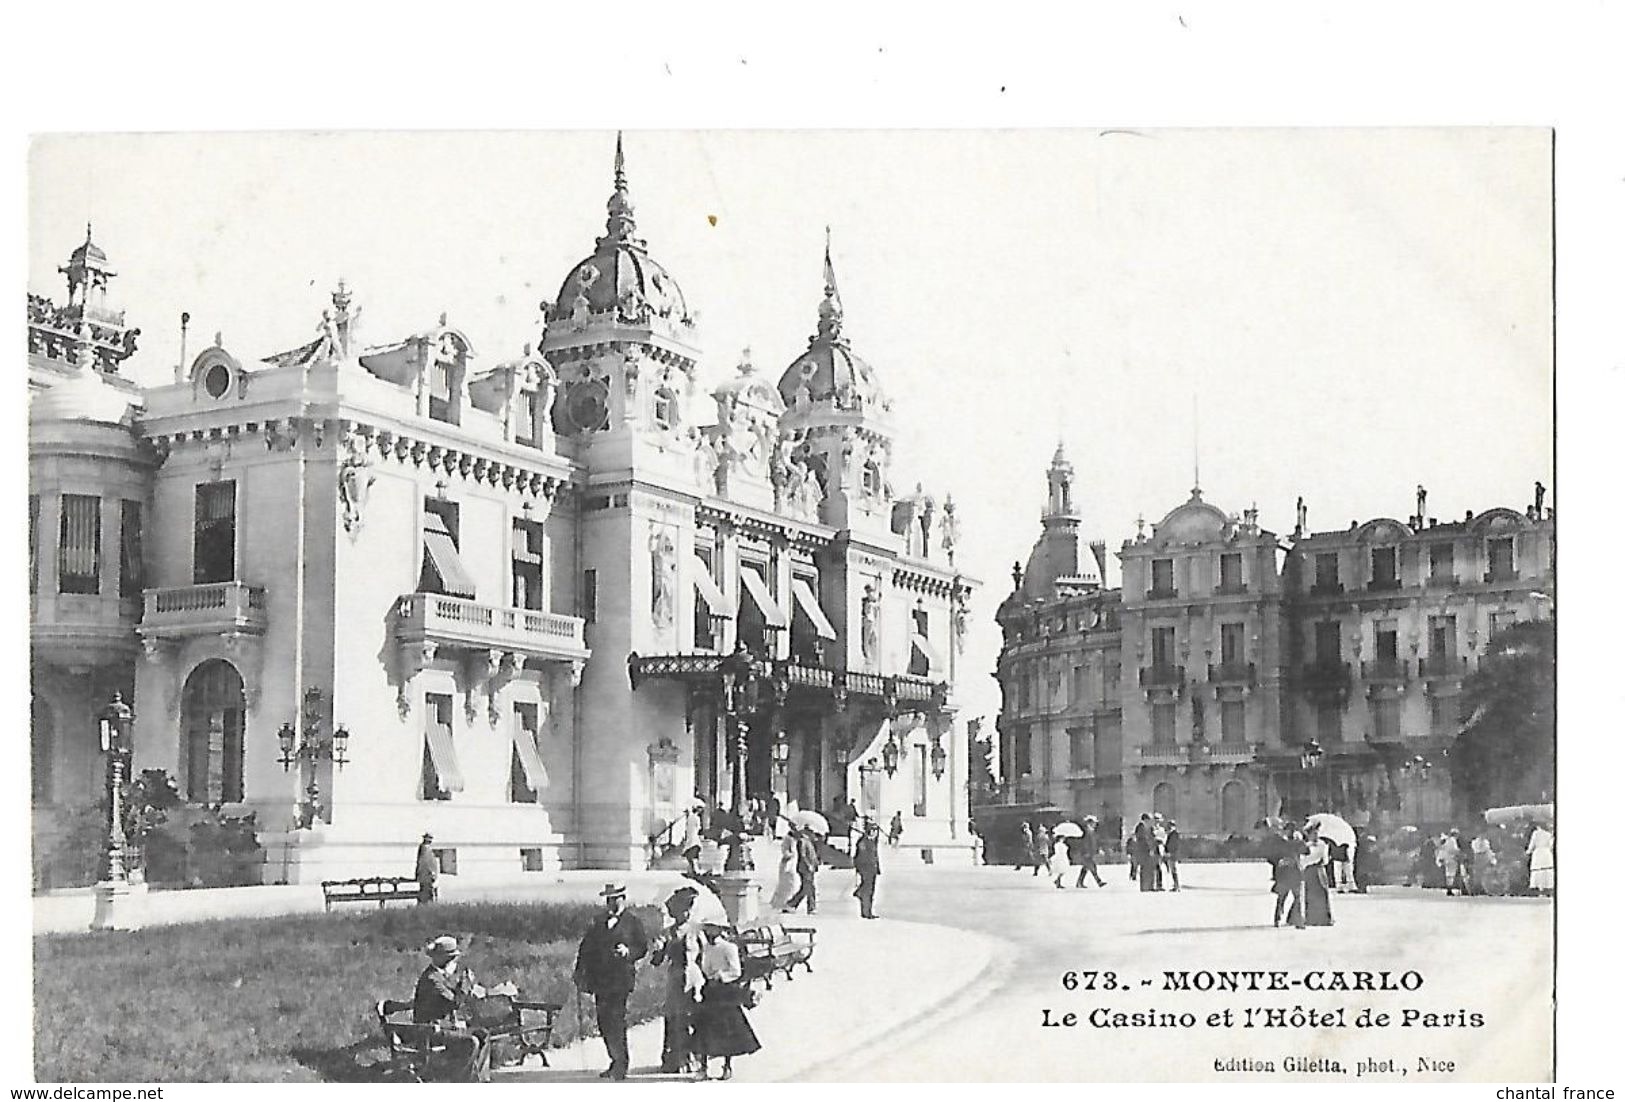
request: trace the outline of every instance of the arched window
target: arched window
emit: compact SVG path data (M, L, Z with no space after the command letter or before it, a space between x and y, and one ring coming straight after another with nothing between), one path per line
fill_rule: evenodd
M1166 781L1156 785L1153 791L1153 812L1171 820L1177 818L1177 799L1174 786Z
M55 748L55 731L54 716L50 707L46 701L35 694L31 703L31 736L32 802L38 805L51 804L53 789L53 771Z
M1226 836L1244 834L1248 830L1246 785L1239 781L1230 781L1224 785L1221 791L1221 805L1220 809L1221 829Z
M246 704L241 676L230 663L215 658L201 664L187 677L182 700L182 724L186 797L192 803L211 804L239 802L243 797L243 733Z

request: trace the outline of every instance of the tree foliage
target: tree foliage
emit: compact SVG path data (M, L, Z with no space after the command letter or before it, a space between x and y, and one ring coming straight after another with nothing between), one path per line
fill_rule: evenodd
M1520 622L1492 638L1478 668L1462 684L1461 714L1466 725L1452 749L1452 777L1464 804L1475 813L1491 807L1548 802L1553 798L1555 775L1555 741L1556 621Z

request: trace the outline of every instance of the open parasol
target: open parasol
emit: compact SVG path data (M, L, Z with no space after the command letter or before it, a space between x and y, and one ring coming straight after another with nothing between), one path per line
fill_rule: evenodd
M1310 816L1306 821L1306 825L1314 825L1318 827L1319 835L1329 842L1350 847L1351 849L1357 845L1357 834L1347 821L1332 813L1320 813Z
M1064 821L1057 824L1052 831L1052 836L1060 838L1073 838L1082 837L1084 833L1083 828L1075 822Z
M813 831L819 834L827 836L830 831L828 822L823 815L815 811L807 810L801 810L791 815L791 822L799 828Z

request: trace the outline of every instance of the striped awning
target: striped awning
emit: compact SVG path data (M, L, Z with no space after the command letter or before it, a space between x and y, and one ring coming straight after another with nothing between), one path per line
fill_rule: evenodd
M444 519L437 513L428 510L424 515L424 551L430 567L438 578L444 594L472 600L476 595L475 584L464 566Z
M516 724L514 730L514 743L528 787L539 795L549 783L549 777L537 746L534 733Z
M465 787L456 754L449 726L431 719L425 729L431 760L439 779L441 789L446 792L461 792Z
M911 643L914 650L926 660L928 669L934 671L940 669L942 665L941 659L931 643L925 636L916 631L911 636Z
M817 597L808 581L800 577L794 577L792 581L792 593L796 604L812 624L818 637L825 640L833 640L837 637L832 625L820 606Z
M711 574L704 561L697 555L690 555L690 565L695 588L712 616L731 619L735 613L721 588Z
M748 594L759 610L768 628L783 629L788 628L788 618L773 598L764 579L756 569L749 566L741 565L740 574L744 592Z

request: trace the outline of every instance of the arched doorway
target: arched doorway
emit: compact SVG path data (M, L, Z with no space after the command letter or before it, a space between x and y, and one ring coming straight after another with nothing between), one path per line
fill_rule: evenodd
M32 803L36 805L47 805L52 802L53 790L53 772L56 737L54 715L48 703L37 694L32 696L31 707L31 755Z
M184 787L188 802L210 804L239 802L243 797L243 730L246 705L241 674L228 662L214 658L201 664L190 673L183 690L181 720L185 770Z
M1174 786L1168 782L1163 782L1156 785L1153 791L1153 809L1154 813L1169 819L1177 819L1177 798Z
M1221 791L1220 819L1222 832L1227 836L1244 834L1248 829L1246 787L1242 782L1233 780L1224 785Z

